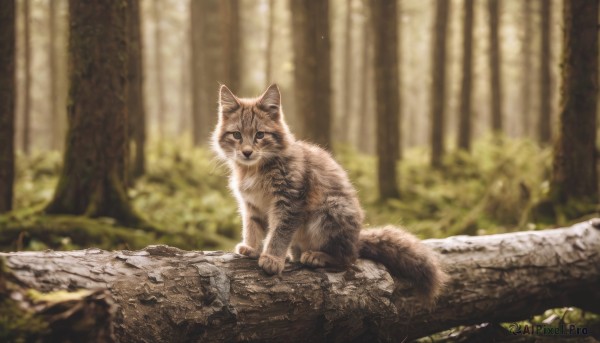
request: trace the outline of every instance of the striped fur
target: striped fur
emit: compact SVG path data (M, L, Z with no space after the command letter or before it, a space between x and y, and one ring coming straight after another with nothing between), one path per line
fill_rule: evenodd
M345 171L326 151L315 145L295 139L285 122L281 104L280 92L276 85L272 85L260 97L253 99L236 98L226 86L221 86L218 124L213 134L213 147L220 157L228 163L231 169L230 186L238 202L243 220L243 241L235 247L238 253L258 259L259 265L269 274L280 274L284 268L285 258L289 253L294 260L313 267L345 267L351 264L360 256L378 261L386 265L393 275L407 278L417 283L416 287L426 300L433 300L439 292L446 277L440 266L435 254L413 236L398 228L389 228L361 231L364 215L355 191Z

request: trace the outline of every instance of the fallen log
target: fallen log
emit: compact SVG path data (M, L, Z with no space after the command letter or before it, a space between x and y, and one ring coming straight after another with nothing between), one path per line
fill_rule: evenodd
M109 291L115 305L114 334L118 342L256 341L401 341L424 336L459 325L507 322L526 319L549 308L574 306L600 314L600 218L566 228L473 237L461 236L424 241L440 253L451 279L446 290L433 308L428 308L417 299L410 284L403 280L393 280L383 266L367 260L360 260L346 271L310 269L289 262L281 277L267 277L254 261L232 253L214 252L189 252L166 246L151 246L139 251L105 251L97 249L63 252L55 251L0 253L16 284L43 292L84 289Z

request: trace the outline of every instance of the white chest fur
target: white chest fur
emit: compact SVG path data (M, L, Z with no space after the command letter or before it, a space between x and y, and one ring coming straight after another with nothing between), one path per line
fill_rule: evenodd
M272 197L267 188L264 181L258 175L248 175L238 178L233 178L230 185L238 197L238 201L242 200L245 203L249 203L255 207L264 214L268 212L271 202Z

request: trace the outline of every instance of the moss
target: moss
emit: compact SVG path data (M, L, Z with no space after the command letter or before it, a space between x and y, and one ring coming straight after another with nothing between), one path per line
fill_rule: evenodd
M22 309L16 302L10 299L0 300L0 341L5 342L28 342L33 341L33 339L45 333L47 329L47 324L30 311Z
M0 258L0 342L27 342L34 341L35 338L47 332L47 325L45 321L35 315L32 309L27 306L28 302L22 301L20 303L12 298L13 293L23 293L20 289L9 281L11 271L5 263L3 258Z
M53 249L68 250L92 247L104 249L140 249L151 244L165 244L188 250L192 250L204 247L215 249L234 245L233 241L214 233L205 233L194 230L186 232L171 232L159 229L149 230L143 230L119 226L113 218L90 218L81 216L32 214L27 212L15 214L0 215L0 249L9 251L18 250L39 250L49 248Z
M43 302L52 304L55 303L74 300L79 300L93 293L93 291L89 290L82 289L77 291L71 292L65 290L61 290L53 292L47 293L42 293L33 289L29 289L27 293L28 298L32 300L35 303Z
M115 225L114 220L106 218L92 219L80 216L69 216L34 215L22 218L6 218L0 219L0 246L8 250L17 250L37 248L68 249L74 249L94 246L103 249L126 248L136 249L141 248L157 240L154 234Z

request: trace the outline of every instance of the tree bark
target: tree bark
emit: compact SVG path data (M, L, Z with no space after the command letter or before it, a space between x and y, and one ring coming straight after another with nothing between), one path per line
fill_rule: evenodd
M297 264L288 264L281 277L266 277L255 261L231 253L213 252L188 252L165 246L152 246L140 251L118 251L110 252L94 249L66 252L25 252L0 254L19 284L44 292L66 289L80 289L109 290L117 306L114 321L117 340L129 342L151 341L155 342L224 341L403 341L427 335L460 325L507 322L526 319L549 308L565 306L576 306L596 313L600 311L600 296L597 291L600 282L600 219L595 219L569 228L474 237L463 236L424 241L441 254L451 279L446 290L433 308L426 307L414 296L412 287L402 280L393 280L383 266L367 260L359 260L355 265L344 271L305 268Z
M220 28L219 0L204 0L202 1L191 1L191 29L192 51L191 61L192 65L192 111L193 141L195 145L206 145L211 131L213 130L217 120L216 103L218 96L218 87L224 74L221 34L220 30L214 28Z
M596 113L598 86L598 14L599 0L584 1L569 0L564 2L563 14L564 18L564 30L563 43L561 100L558 138L554 147L553 174L551 180L551 191L554 202L565 204L570 200L579 201L595 206L598 202L598 190L596 158Z
M397 0L388 1L370 0L371 22L373 26L374 44L374 59L376 102L376 133L378 164L378 187L380 199L395 198L399 197L396 162L399 155L400 142L399 117L399 89L397 20Z
M165 93L163 71L164 73L162 54L162 46L163 48L162 40L161 15L160 0L153 0L152 9L152 15L154 23L154 67L156 75L156 86L155 84L157 106L156 109L157 113L156 117L158 128L159 137L164 138L164 129L166 124L165 117L165 111L166 109L164 95Z
M23 41L24 59L23 63L24 73L24 79L23 90L24 94L23 107L23 111L22 148L25 155L30 153L31 136L30 138L31 122L31 63L32 58L31 55L31 15L30 0L24 0L23 4L24 22L24 36Z
M440 0L436 2L436 13L434 23L434 38L432 50L432 76L433 80L432 84L431 131L431 166L437 168L441 168L444 152L445 130L445 101L446 79L446 37L449 7L450 5L449 0Z
M241 62L242 40L240 39L241 33L240 20L240 0L221 0L220 7L222 17L221 22L222 42L224 66L224 77L222 81L235 93L241 91L241 74L240 70Z
M471 148L471 124L472 120L471 111L472 63L473 30L474 20L474 0L465 0L464 7L463 43L462 79L461 86L460 111L458 142L458 148L469 152Z
M267 84L273 83L273 58L272 58L274 42L275 26L275 0L269 0L268 5L269 12L268 17L268 27L266 43L265 60L265 79Z
M540 3L540 30L541 34L540 63L540 109L538 123L538 138L540 142L545 145L551 143L552 99L552 80L550 67L552 63L551 44L551 11L552 0L542 0Z
M353 78L354 74L352 69L353 58L352 19L352 0L346 0L345 6L346 10L344 33L343 71L342 84L341 88L343 99L340 120L337 126L338 138L342 143L349 143L350 137L350 121L353 120L351 113L353 96L352 90L354 82Z
M143 83L142 50L141 24L140 15L140 5L139 0L127 0L129 12L128 37L128 72L127 95L127 109L129 121L129 132L131 141L134 143L133 158L131 165L131 179L135 179L143 175L145 170L145 151L146 129L146 113L144 104Z
M360 63L358 85L360 88L358 100L359 102L358 106L359 123L356 134L359 150L363 153L374 154L374 116L371 111L370 103L373 97L374 87L373 81L374 77L374 72L372 32L368 4L368 0L361 0L363 17L361 42L362 40Z
M502 99L502 89L500 67L501 69L501 55L499 35L500 15L500 0L488 0L489 28L490 41L489 64L491 79L491 128L493 133L496 134L503 132Z
M201 116L201 93L201 81L202 47L201 36L199 30L201 23L201 14L203 1L190 1L190 45L191 49L190 53L191 87L191 113L192 135L194 146L203 145L202 137L203 135L202 128L203 124Z
M521 73L522 81L521 89L522 103L521 115L522 137L528 137L531 135L531 122L532 104L531 100L532 80L532 69L533 65L532 60L533 29L532 20L533 22L532 8L533 0L522 0L523 10L523 23L524 27L523 31L522 52L522 69Z
M92 3L82 0L69 0L69 14L70 36L69 40L70 82L68 115L69 119L69 127L63 167L54 196L46 208L48 214L63 214L84 215L92 217L112 217L125 226L137 226L146 225L132 209L125 191L128 124L126 104L127 57L127 42L126 38L127 14L125 0L115 0Z
M329 12L329 0L315 1L291 0L290 6L292 13L292 33L294 56L294 82L296 105L295 113L301 124L300 136L327 149L331 149L331 94Z
M16 77L15 65L16 61L16 7L15 0L6 0L0 8L0 213L7 212L12 209L15 166L15 149L14 145L15 127Z
M51 137L50 144L51 148L56 150L60 149L63 137L61 135L60 124L62 119L59 115L60 111L58 107L59 97L58 60L57 37L59 29L57 23L59 19L58 12L58 2L51 0L49 3L49 28L49 49L48 47L49 56L50 100L49 98L50 108L50 123Z

